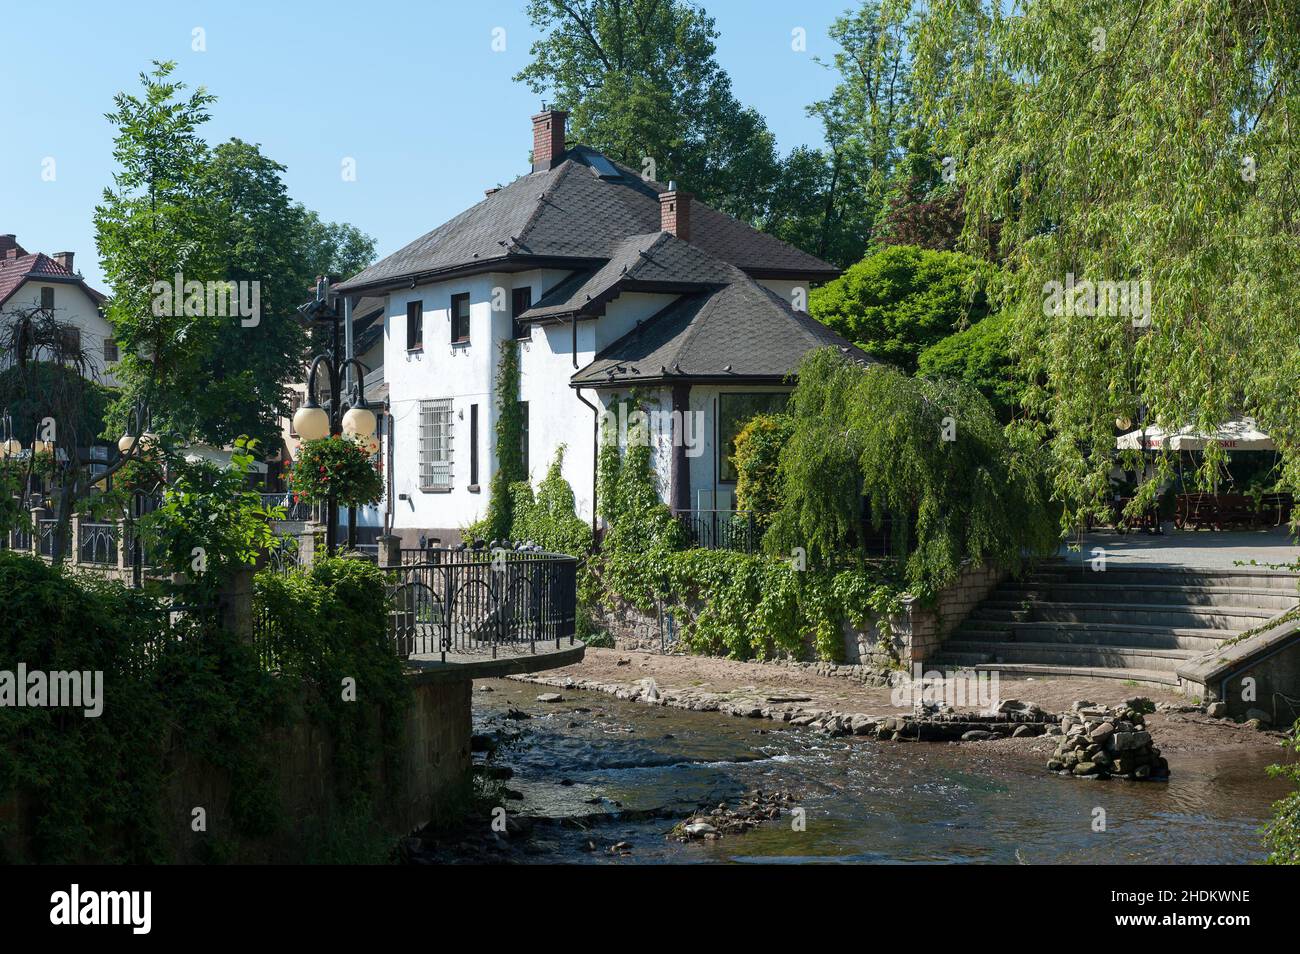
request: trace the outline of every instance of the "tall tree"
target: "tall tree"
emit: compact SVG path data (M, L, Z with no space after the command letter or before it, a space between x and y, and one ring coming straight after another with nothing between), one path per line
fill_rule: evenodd
M94 214L97 244L105 277L112 291L106 312L122 355L114 374L124 383L123 393L110 410L111 423L122 429L134 404L142 403L155 409L164 424L168 411L204 386L195 349L186 345L188 321L183 314L157 313L153 305L155 283L173 283L175 275L204 273L207 250L194 238L205 231L198 185L209 150L198 131L209 119L208 107L215 99L202 88L184 97L185 85L170 79L176 64L156 61L152 72L140 75L142 94L119 93L114 100L116 108L105 116L116 128L113 155L118 167Z
M1242 413L1254 415L1282 449L1286 485L1300 488L1300 297L1300 194L1294 174L1300 155L1293 133L1300 121L1300 11L1295 5L1207 0L1052 0L1028 0L1010 12L994 1L934 0L919 33L916 81L927 124L956 163L967 211L963 237L969 248L988 247L990 226L1000 226L1002 251L1013 265L1006 303L1039 434L1056 456L1056 494L1066 503L1065 526L1074 526L1084 512L1105 510L1118 421L1214 427ZM1159 457L1156 478L1145 482L1134 506L1148 505L1173 462ZM1211 448L1200 476L1208 484L1224 462L1224 448ZM1117 295L1117 282L1134 283L1128 296Z
M120 94L110 119L118 128L114 155L120 167L95 216L100 253L113 294L108 313L123 355L117 372L125 391L111 413L115 426L123 425L128 407L142 401L152 410L154 427L182 438L225 446L242 434L269 446L277 437L290 383L301 379L306 338L293 316L318 274L356 272L373 258L374 241L348 224L327 223L288 196L283 180L284 167L262 154L258 146L234 139L211 148L197 135L214 98L201 90L183 99L184 86L169 79L174 65L164 62L143 78L143 96Z
M761 115L737 101L727 74L715 60L715 22L703 11L680 0L530 0L527 10L532 23L545 34L531 45L532 61L515 78L570 112L570 136L639 171L646 171L645 160L653 160L655 176L662 181L673 179L710 205L750 222L761 218L780 170L774 139Z

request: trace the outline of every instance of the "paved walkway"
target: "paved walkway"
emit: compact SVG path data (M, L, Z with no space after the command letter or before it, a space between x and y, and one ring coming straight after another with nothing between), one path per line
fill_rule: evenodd
M1213 568L1230 568L1242 563L1249 565L1293 564L1300 562L1300 547L1295 544L1286 528L1252 531L1177 531L1170 522L1163 534L1098 532L1084 535L1077 550L1062 546L1061 557L1075 563L1091 559L1093 548L1104 547L1108 565L1155 566L1179 566Z

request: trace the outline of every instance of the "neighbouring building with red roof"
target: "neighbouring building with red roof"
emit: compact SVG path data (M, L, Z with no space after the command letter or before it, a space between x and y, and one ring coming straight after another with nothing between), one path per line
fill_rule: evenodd
M105 296L87 284L73 266L74 255L71 251L52 254L30 253L19 244L14 233L0 234L0 317L22 308L41 307L48 309L76 340L89 357L89 371L99 382L111 385L116 383L111 371L118 359L118 350L103 310ZM0 355L0 367L7 366L13 356Z

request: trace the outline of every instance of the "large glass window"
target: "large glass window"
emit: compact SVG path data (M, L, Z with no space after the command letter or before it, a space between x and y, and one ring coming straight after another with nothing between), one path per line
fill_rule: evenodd
M735 438L748 422L756 415L766 413L778 413L785 410L789 399L789 392L767 392L763 393L723 393L719 395L718 432L720 457L719 464L719 481L727 483L735 482L737 475L732 459L735 453Z

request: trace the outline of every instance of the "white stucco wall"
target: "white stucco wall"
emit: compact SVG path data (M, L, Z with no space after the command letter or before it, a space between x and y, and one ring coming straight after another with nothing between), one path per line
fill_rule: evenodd
M496 464L495 427L497 416L494 389L500 342L511 335L510 290L529 285L535 301L565 276L563 272L537 271L511 274L486 274L391 293L385 312L384 363L394 424L393 483L393 524L395 531L457 531L486 514L491 477ZM593 412L569 385L569 378L601 350L670 303L674 295L628 293L612 301L601 319L579 321L575 362L573 325L568 322L533 326L530 337L520 342L520 399L529 405L529 477L534 486L542 479L559 446L566 446L562 473L574 491L578 513L586 520L591 518L594 465L592 449ZM448 492L421 491L419 484L419 409L421 400L452 399L453 441L452 487ZM733 504L732 484L714 484L717 464L714 417L719 386L694 386L689 407L704 417L696 419L701 453L691 459L691 507L727 509ZM660 420L653 438L661 498L668 500L673 438L665 420ZM466 346L450 344L450 296L462 293L470 294L470 341ZM423 350L409 353L406 349L406 307L413 299L424 302ZM469 488L470 405L479 404L479 461L477 493ZM640 389L640 396L663 411L671 411L671 391L664 389ZM584 389L581 396L605 409L622 394ZM506 309L493 312L493 289L503 289ZM743 392L789 390L741 386L724 389Z
M118 382L112 373L112 365L105 360L104 340L112 337L111 328L106 319L102 317L93 299L78 285L58 282L43 282L33 278L21 285L4 306L5 310L40 306L42 288L54 289L54 315L57 321L80 329L82 349L89 357L91 377L104 384L115 387Z

